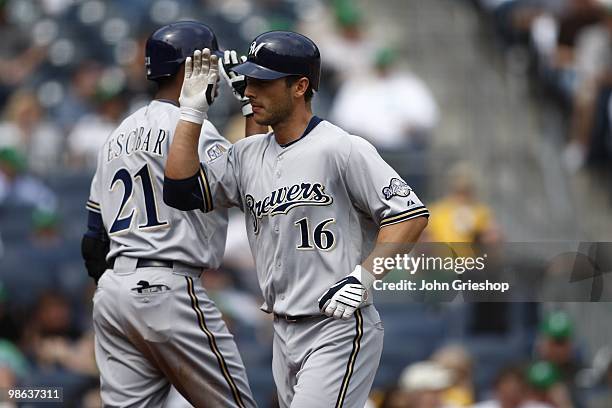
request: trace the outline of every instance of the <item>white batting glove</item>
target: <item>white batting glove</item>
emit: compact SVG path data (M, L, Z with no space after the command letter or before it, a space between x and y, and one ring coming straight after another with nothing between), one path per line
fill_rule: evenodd
M318 300L321 312L328 316L337 319L347 320L354 314L355 310L362 306L366 301L368 297L368 293L372 286L375 279L373 275L358 265L351 274L336 283L327 290Z
M216 90L218 75L218 56L212 55L209 49L205 47L204 51L196 50L192 58L188 57L185 62L185 75L179 99L180 109L180 119L201 125L207 117L207 113L210 106L213 102L216 95Z
M241 104L243 117L249 116L253 114L252 106L251 106L249 98L245 96L246 84L246 79L244 75L239 75L232 70L236 66L246 61L246 56L241 56L239 59L235 50L225 50L223 58L219 60L219 70L225 81L232 90L234 96Z

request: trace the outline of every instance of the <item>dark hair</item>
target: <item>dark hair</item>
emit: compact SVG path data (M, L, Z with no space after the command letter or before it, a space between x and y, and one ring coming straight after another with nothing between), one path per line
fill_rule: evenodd
M296 83L299 79L303 78L305 76L296 75L293 75L285 77L287 87L289 87ZM314 93L312 86L309 78L309 84L307 89L304 95L305 101L307 103L308 103L312 100Z

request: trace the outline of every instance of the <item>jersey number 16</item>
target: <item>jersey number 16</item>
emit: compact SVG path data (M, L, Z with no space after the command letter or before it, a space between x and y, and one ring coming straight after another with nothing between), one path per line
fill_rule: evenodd
M328 225L336 221L332 218L324 220L315 227L312 233L310 231L309 219L305 217L295 222L294 225L300 227L300 244L295 248L299 250L313 250L312 241L314 241L315 246L319 249L325 251L331 251L334 247L335 241L335 237L332 231L324 228ZM313 240L309 239L312 234Z

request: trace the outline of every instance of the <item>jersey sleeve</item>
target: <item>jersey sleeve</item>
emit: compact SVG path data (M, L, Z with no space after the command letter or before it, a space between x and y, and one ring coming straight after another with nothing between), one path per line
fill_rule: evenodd
M102 176L100 168L100 164L101 158L98 154L98 161L97 168L91 183L89 196L86 205L87 210L101 215L101 178Z
M211 211L217 207L232 207L236 206L242 209L242 204L239 183L239 163L235 146L231 146L226 153L208 162L201 162L200 168L199 181L202 192L205 212Z
M386 163L371 144L365 140L356 136L350 136L351 146L345 173L345 178L348 191L356 206L363 212L370 215L373 220L381 227L402 222L414 218L423 216L428 217L430 212L420 200L412 189L397 173L393 168Z
M102 181L101 183L102 174L100 168L101 159L99 154L98 156L98 166L91 183L89 196L85 206L88 211L87 231L84 236L95 239L100 241L104 241L108 239L106 231L103 224L101 199L102 191Z
M213 124L206 120L203 124L198 148L198 152L201 162L210 162L216 159L225 153L231 145L231 143L221 135Z

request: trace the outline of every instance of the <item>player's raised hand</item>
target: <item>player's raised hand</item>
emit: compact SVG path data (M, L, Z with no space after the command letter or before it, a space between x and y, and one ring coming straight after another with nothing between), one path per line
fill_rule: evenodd
M233 68L241 63L245 62L247 58L244 55L239 58L235 50L225 50L223 58L219 59L219 70L224 80L232 90L234 97L241 102L243 116L248 116L254 114L248 97L245 96L246 84L246 79L244 75L239 75L233 71Z
M320 311L331 318L348 320L355 311L365 303L368 297L368 292L372 285L374 280L374 276L360 266L357 266L353 272L333 285L318 299Z
M185 75L179 99L180 109L180 119L199 124L203 123L207 116L208 109L213 102L216 95L216 88L218 81L218 57L211 54L210 49L206 48L203 51L195 50L193 57L188 57L185 62Z

